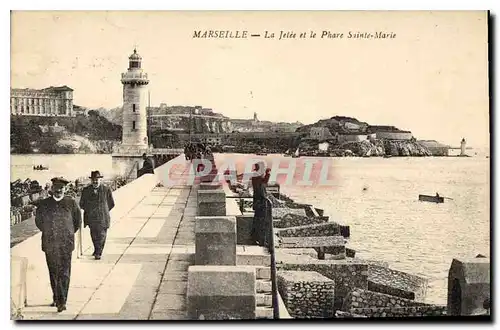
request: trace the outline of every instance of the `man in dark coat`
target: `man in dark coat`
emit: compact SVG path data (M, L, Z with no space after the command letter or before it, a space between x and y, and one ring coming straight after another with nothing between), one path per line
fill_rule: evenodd
M115 204L112 194L111 189L102 183L102 176L99 171L92 171L90 178L92 182L82 190L80 201L80 206L84 211L84 227L89 226L94 248L93 256L94 256L96 260L100 260L104 247L106 239L107 231L110 225L110 212L113 208Z
M50 306L57 306L58 313L66 309L66 304L70 280L72 252L74 249L74 235L80 227L81 219L81 212L75 200L65 195L65 188L68 181L62 178L52 178L51 196L41 201L36 211L35 224L42 233L42 251L45 252L46 260L49 271L50 281L53 294L53 302Z
M142 156L143 160L144 160L142 169L142 174L144 174L149 173L154 174L154 167L155 169L154 161L144 153Z
M268 230L266 220L265 218L266 214L266 200L267 196L266 185L268 177L268 170L265 174L260 174L264 165L263 161L255 164L255 168L256 176L252 177L251 181L253 190L253 204L254 216L252 226L252 238L258 245L263 246L267 246L268 240L269 239Z

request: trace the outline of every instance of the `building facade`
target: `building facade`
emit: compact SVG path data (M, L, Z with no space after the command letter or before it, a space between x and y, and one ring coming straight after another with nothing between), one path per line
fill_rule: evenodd
M352 133L354 134L339 134L338 137L338 142L342 143L349 142L360 142L369 139L369 136L366 134Z
M55 87L50 87L40 90L34 89L11 89L11 102L10 106L12 115L34 116L74 116L73 107L73 90L67 86Z

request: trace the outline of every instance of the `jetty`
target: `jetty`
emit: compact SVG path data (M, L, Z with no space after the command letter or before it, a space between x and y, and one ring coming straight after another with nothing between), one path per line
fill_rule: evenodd
M278 189L270 189L266 212L270 225L271 243L269 248L257 246L250 236L253 216L249 209L248 199L242 203L245 194L230 185L211 182L218 167L209 174L189 183L193 168L182 154L155 169L155 174L145 174L113 192L116 207L111 211L111 225L102 259L97 261L92 258L92 246L89 230L85 228L75 235L78 240L73 255L70 287L66 311L59 313L50 305L52 297L47 267L41 247L41 233L37 234L11 248L11 318L21 320L177 320L329 318L356 317L415 317L453 315L471 315L485 310L482 306L490 294L489 271L489 258L454 259L450 265L448 305L425 304L427 278L392 269L384 261L364 260L355 257L356 251L347 245L351 234L349 226L337 222L309 204L301 204L285 198ZM175 185L165 185L165 180L174 163L184 164L176 175L180 182ZM467 299L473 289L475 300Z

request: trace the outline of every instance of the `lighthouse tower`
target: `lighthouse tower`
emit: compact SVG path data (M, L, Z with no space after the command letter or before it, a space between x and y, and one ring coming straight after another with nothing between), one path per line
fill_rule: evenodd
M150 152L147 129L147 110L148 94L147 85L149 84L148 75L142 70L142 57L138 54L135 48L133 52L129 57L129 64L127 72L121 74L121 82L123 85L123 105L122 128L122 142L114 149L113 156L113 166L115 171L130 178L136 178L136 168L141 166L141 160L142 154Z
M142 59L135 48L133 53L129 58L129 66L127 72L122 74L121 81L123 85L123 102L122 147L129 149L148 149L147 121L147 112L148 92L146 87L149 83L147 73L144 73L142 67Z
M466 154L466 141L464 137L461 142L461 151L460 156L465 156Z

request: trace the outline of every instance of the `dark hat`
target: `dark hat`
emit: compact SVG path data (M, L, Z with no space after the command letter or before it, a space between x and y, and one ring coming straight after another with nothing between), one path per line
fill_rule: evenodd
M53 185L56 185L61 186L59 185L65 186L70 182L62 177L55 177L51 179Z
M103 178L103 177L100 173L99 171L91 171L91 174L90 179L95 178Z

